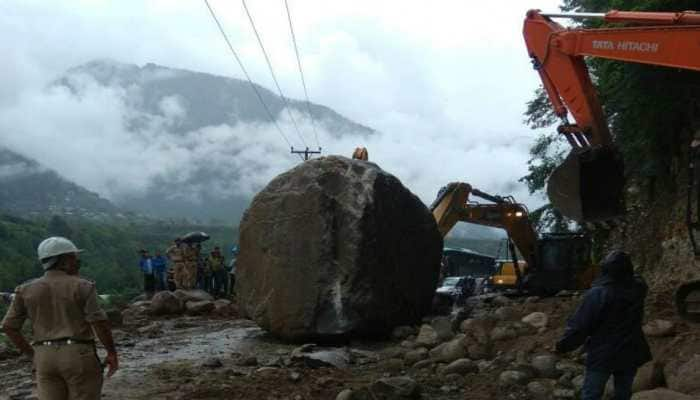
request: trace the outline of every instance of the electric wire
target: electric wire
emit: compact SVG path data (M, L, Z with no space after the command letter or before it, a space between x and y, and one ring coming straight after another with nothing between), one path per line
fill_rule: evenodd
M287 99L284 95L279 84L269 57L265 49L251 14L248 8L245 0L241 0L246 13L259 45L266 61L269 70L275 85L281 98L282 99L289 117L292 122L295 131L305 147L308 147L304 138L301 133L295 120L291 112L289 103Z
M293 148L292 144L281 128L272 114L269 108L263 99L255 84L252 81L245 67L230 41L208 0L203 0L230 51L236 60L243 73L267 114L270 120L275 126L281 136L291 149ZM299 156L303 162L303 158L300 154Z
M307 88L300 58L295 32L293 26L292 19L288 3L288 0L284 0L287 15L291 36L296 57L300 76L303 89L305 97L307 109L311 123L313 131L316 144L319 149L321 148L317 132L313 115L311 111L310 102Z

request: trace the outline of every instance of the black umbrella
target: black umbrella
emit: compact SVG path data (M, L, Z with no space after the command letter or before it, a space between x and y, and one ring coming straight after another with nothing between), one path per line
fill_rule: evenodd
M187 243L200 243L206 241L210 239L210 236L204 232L190 232L180 238L182 242Z

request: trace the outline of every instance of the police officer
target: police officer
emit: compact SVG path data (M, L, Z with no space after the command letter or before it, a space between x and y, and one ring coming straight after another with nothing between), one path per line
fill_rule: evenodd
M182 289L186 288L185 273L185 251L186 245L182 242L180 238L176 238L173 245L166 250L166 254L172 263L173 269L173 280L177 289Z
M60 237L50 237L38 245L38 257L45 271L43 277L24 283L16 289L15 296L1 325L4 332L17 347L26 355L34 359L39 400L100 400L103 379L101 365L96 353L93 329L107 351L105 362L108 367L107 377L111 377L118 368L118 358L106 314L98 307L95 283L79 277L80 260L78 255L80 251L70 240ZM31 346L20 331L26 319L31 320L33 340Z

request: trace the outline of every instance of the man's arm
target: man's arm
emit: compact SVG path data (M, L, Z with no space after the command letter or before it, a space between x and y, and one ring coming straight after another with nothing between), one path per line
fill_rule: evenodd
M31 358L34 354L34 351L29 342L25 339L20 330L8 326L4 326L3 331L14 345L24 354Z
M107 355L105 361L108 367L107 378L111 377L119 368L118 356L116 351L110 326L108 321L93 321L91 324L95 333L107 352Z
M561 339L556 343L556 352L564 353L572 351L584 344L586 340L592 333L595 327L595 323L599 320L599 316L603 305L602 288L593 288L587 293L573 316L568 320L565 332Z
M27 356L32 357L34 353L34 351L30 344L24 337L21 332L22 327L27 317L27 311L19 288L18 288L7 312L1 324L2 330L19 350Z
M86 291L86 300L84 310L86 322L90 323L96 335L107 351L107 356L104 362L109 366L107 377L111 377L117 370L119 366L117 353L115 347L109 322L106 314L98 305L95 285L86 281L87 285L84 287Z

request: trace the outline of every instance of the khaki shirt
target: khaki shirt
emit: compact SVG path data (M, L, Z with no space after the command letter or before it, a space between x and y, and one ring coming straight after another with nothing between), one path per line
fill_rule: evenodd
M166 250L166 254L170 260L174 263L179 263L183 261L183 253L184 253L182 248L175 245L172 245Z
M106 314L98 305L95 284L76 275L69 275L63 271L57 270L50 270L45 273L43 277L24 283L15 290L15 297L1 325L19 330L28 317L32 322L33 341L42 341L69 338L84 340L93 340L93 333L89 323L107 320Z

